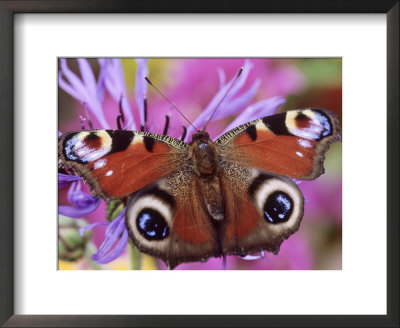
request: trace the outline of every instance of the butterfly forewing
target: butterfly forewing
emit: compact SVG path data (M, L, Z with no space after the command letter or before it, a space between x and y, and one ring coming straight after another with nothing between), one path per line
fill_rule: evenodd
M76 174L82 176L94 195L107 200L127 197L136 191L174 171L182 169L187 155L187 145L181 141L170 137L151 133L120 130L94 130L90 131L79 131L67 133L61 136L59 142L59 157L61 166L73 169Z
M307 109L290 111L255 120L240 126L222 135L216 142L220 147L221 154L225 160L235 162L245 166L253 167L278 174L299 179L314 179L324 172L323 162L330 143L340 139L339 124L335 115L329 111L320 109Z

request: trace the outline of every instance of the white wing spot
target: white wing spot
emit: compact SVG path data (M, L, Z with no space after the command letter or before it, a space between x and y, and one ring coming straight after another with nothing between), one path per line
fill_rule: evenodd
M97 169L104 167L106 163L106 160L105 159L101 159L97 161L94 164L94 168Z

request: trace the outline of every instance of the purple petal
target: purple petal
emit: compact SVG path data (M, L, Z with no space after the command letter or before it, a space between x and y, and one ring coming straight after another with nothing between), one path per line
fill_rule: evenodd
M253 120L270 115L276 112L277 109L285 102L284 98L278 96L278 97L269 98L269 99L262 100L252 105L247 107L237 118L230 123L218 137L230 130L240 125Z
M115 259L120 256L126 247L128 240L128 234L127 230L125 226L125 208L108 226L105 233L105 239L101 245L96 253L91 256L92 259L98 263L107 263Z
M226 82L226 78L225 73L223 70L224 69L218 68L219 84L219 88L222 89Z
M107 222L97 222L88 225L84 227L79 228L78 232L82 237L87 230L91 230L96 227L99 226L104 226L110 224Z
M127 122L126 125L129 129L137 130L133 115L129 103L127 99L127 95L124 75L120 59L113 58L115 59L98 59L101 66L105 67L104 83L107 90L116 102L121 102L123 112Z
M96 262L101 264L108 263L114 260L120 256L121 256L124 251L125 250L128 243L128 239L129 235L127 230L124 230L120 240L119 241L113 250L111 251L103 257L97 257L97 258ZM91 259L95 259L96 258L93 254Z
M97 96L101 103L104 99L105 91L105 79L107 67L107 63L104 59L102 62L99 58L100 70L99 75L97 83Z
M148 69L147 64L148 60L146 59L136 59L136 61L138 65L136 74L135 93L137 106L139 110L140 117L140 121L141 125L144 125L144 98L146 97L147 91L147 83L143 77L148 76Z
M77 59L80 70L80 71L84 84L88 90L90 94L95 94L97 91L97 84L92 70L87 60L83 58L79 58Z
M73 206L63 205L59 205L59 212L60 214L75 218L80 218L96 210L100 203L101 203L101 199L92 196L85 193L81 191L81 181L73 181L68 191L68 199Z
M85 207L92 204L93 203L97 200L97 197L92 196L82 191L81 190L81 181L77 181L79 182L74 182L72 183L70 188L68 191L68 199L70 203L78 207Z
M62 89L69 94L74 98L80 102L83 102L83 98L85 98L81 96L79 92L75 91L75 89L70 86L63 78L63 73L60 71L58 75L58 82L61 89Z
M242 89L253 66L253 65L247 58L243 66L243 70L241 74L224 100L224 102L228 102ZM230 80L228 87L229 88L232 82ZM232 78L232 81L236 78L236 76Z
M124 215L125 211L122 211L109 225L106 230L105 234L106 238L102 245L101 250L104 254L110 250L125 228L125 224Z
M81 177L73 175L58 173L58 188L60 189L68 185L72 182L81 180Z
M61 58L60 61L60 65L62 74L66 77L71 87L80 95L81 99L76 99L82 101L84 101L86 97L87 98L88 98L88 94L84 85L77 75L70 70L67 64L67 62L65 58Z
M193 123L196 128L199 128L206 123L209 118L212 114L215 109L230 87L233 81L237 77L234 77L220 89L211 101ZM247 79L249 73L252 67L252 65L247 59L244 64L243 71L240 76L237 80L235 84L226 96L222 102L220 106L229 107L229 103L232 98L234 98L243 86ZM187 132L186 141L190 137L194 130L193 126L189 126ZM225 117L223 111L221 111L219 118Z
M253 84L250 89L249 89L243 94L236 99L231 101L230 103L223 105L218 109L213 118L213 120L216 120L221 119L228 116L236 113L247 106L256 94L260 84L260 80L256 80Z
M115 100L119 100L120 94L118 94L117 88L115 84L115 77L114 77L112 65L109 59L105 58L99 58L98 61L100 65L101 68L102 66L105 72L104 75L104 84L107 90Z
M93 73L87 61L83 59L78 60L83 80L82 80L74 73L69 68L65 58L60 58L60 65L61 71L59 74L59 86L80 102L84 103L96 118L103 128L109 128L109 126L104 115L101 103L101 99L99 99L97 87ZM65 76L69 83L68 85L63 79L61 75Z
M91 213L97 209L101 202L101 199L97 199L96 201L89 205L85 207L78 207L63 205L58 206L58 210L59 214L67 216L73 218L81 218Z

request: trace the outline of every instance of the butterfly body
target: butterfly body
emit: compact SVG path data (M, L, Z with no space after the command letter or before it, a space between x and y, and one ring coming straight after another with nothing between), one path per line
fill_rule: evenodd
M183 262L204 261L213 256L218 257L230 254L243 255L265 250L277 253L282 242L298 229L303 215L304 199L300 190L291 178L304 179L314 179L323 173L323 159L330 143L340 139L339 124L334 114L323 109L306 109L277 114L246 123L226 133L213 142L206 131L199 131L193 135L191 143L187 144L175 138L146 132L110 130L78 131L64 134L59 140L59 158L61 166L73 169L75 173L83 177L94 195L106 200L122 198L129 198L125 216L130 237L138 249L161 259L171 268Z

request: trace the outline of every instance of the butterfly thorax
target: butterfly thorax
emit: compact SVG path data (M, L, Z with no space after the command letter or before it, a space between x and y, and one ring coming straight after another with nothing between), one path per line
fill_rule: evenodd
M209 213L214 219L219 220L223 219L222 197L220 180L218 176L218 148L211 140L208 133L204 131L199 131L193 135L189 153L194 165L194 168L199 178L199 186L204 197L205 204Z
M211 140L208 133L204 131L199 131L193 135L192 140L190 144L190 156L193 161L195 170L200 177L209 177L215 175L217 170L218 150L217 146Z

